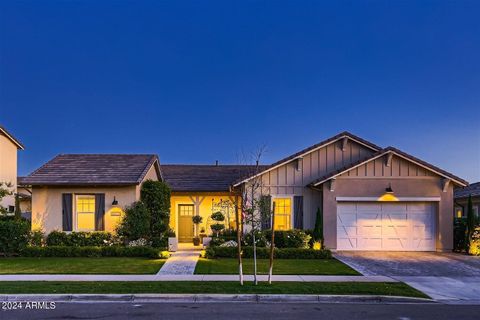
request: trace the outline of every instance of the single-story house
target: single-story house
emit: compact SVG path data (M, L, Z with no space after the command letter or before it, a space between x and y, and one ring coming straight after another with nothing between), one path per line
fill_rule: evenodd
M275 211L275 230L302 229L314 229L317 209L323 211L324 245L333 250L449 251L453 246L453 230L454 188L468 186L467 181L393 147L382 148L350 133L343 132L267 166L205 165L161 165L154 155L59 155L22 180L32 186L32 226L45 230L113 230L109 211L119 218L121 208L139 199L139 192L142 182L148 179L164 180L172 188L170 226L180 241L190 241L193 236L204 231L210 234L211 213L220 210L227 213L228 224L233 225L242 194L254 183L262 186L256 196L268 196ZM202 215L203 221L197 228L192 221L192 215ZM101 225L101 217L105 218L105 226Z
M466 217L467 213L468 199L470 195L472 198L472 202L474 215L478 218L480 213L480 182L475 182L464 188L459 188L454 191L455 211L455 217Z
M40 229L47 233L54 230L73 231L114 231L117 224L123 213L123 208L140 199L140 189L143 182L147 180L162 180L158 157L152 154L60 154L26 177L22 178L22 185L31 187L32 230Z

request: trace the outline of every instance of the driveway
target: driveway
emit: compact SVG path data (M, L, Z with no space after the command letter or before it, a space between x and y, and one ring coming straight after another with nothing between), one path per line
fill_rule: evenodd
M480 257L475 257L452 253L416 252L337 252L334 257L365 275L371 276L375 275L388 276L404 282L437 300L449 303L465 303L480 304Z

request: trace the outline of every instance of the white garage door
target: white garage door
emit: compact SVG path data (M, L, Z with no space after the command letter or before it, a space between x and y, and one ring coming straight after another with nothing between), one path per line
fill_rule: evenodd
M380 203L338 203L337 208L337 250L373 250L396 251L435 251L435 221L434 206L430 203Z

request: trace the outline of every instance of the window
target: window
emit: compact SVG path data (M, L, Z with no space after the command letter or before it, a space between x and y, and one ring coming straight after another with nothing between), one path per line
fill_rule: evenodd
M78 195L76 198L76 206L77 226L77 230L82 231L95 231L95 196L91 195Z
M194 205L180 205L178 206L179 210L179 215L182 216L193 216L194 214Z
M291 198L273 198L273 202L275 206L274 211L275 218L274 225L275 230L291 230L291 211L292 213L291 204Z
M463 215L462 208L458 207L455 208L456 216L458 218L462 218Z

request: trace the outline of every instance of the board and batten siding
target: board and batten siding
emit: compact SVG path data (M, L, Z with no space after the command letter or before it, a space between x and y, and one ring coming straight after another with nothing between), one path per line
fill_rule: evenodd
M375 151L349 139L344 151L342 149L343 141L339 140L303 155L297 170L297 160L291 161L261 175L263 188L263 192L274 196L289 196L300 195L304 197L304 219L303 224L305 229L311 229L314 227L316 210L322 205L322 196L321 192L304 187L308 184L333 170L337 170L371 155Z

